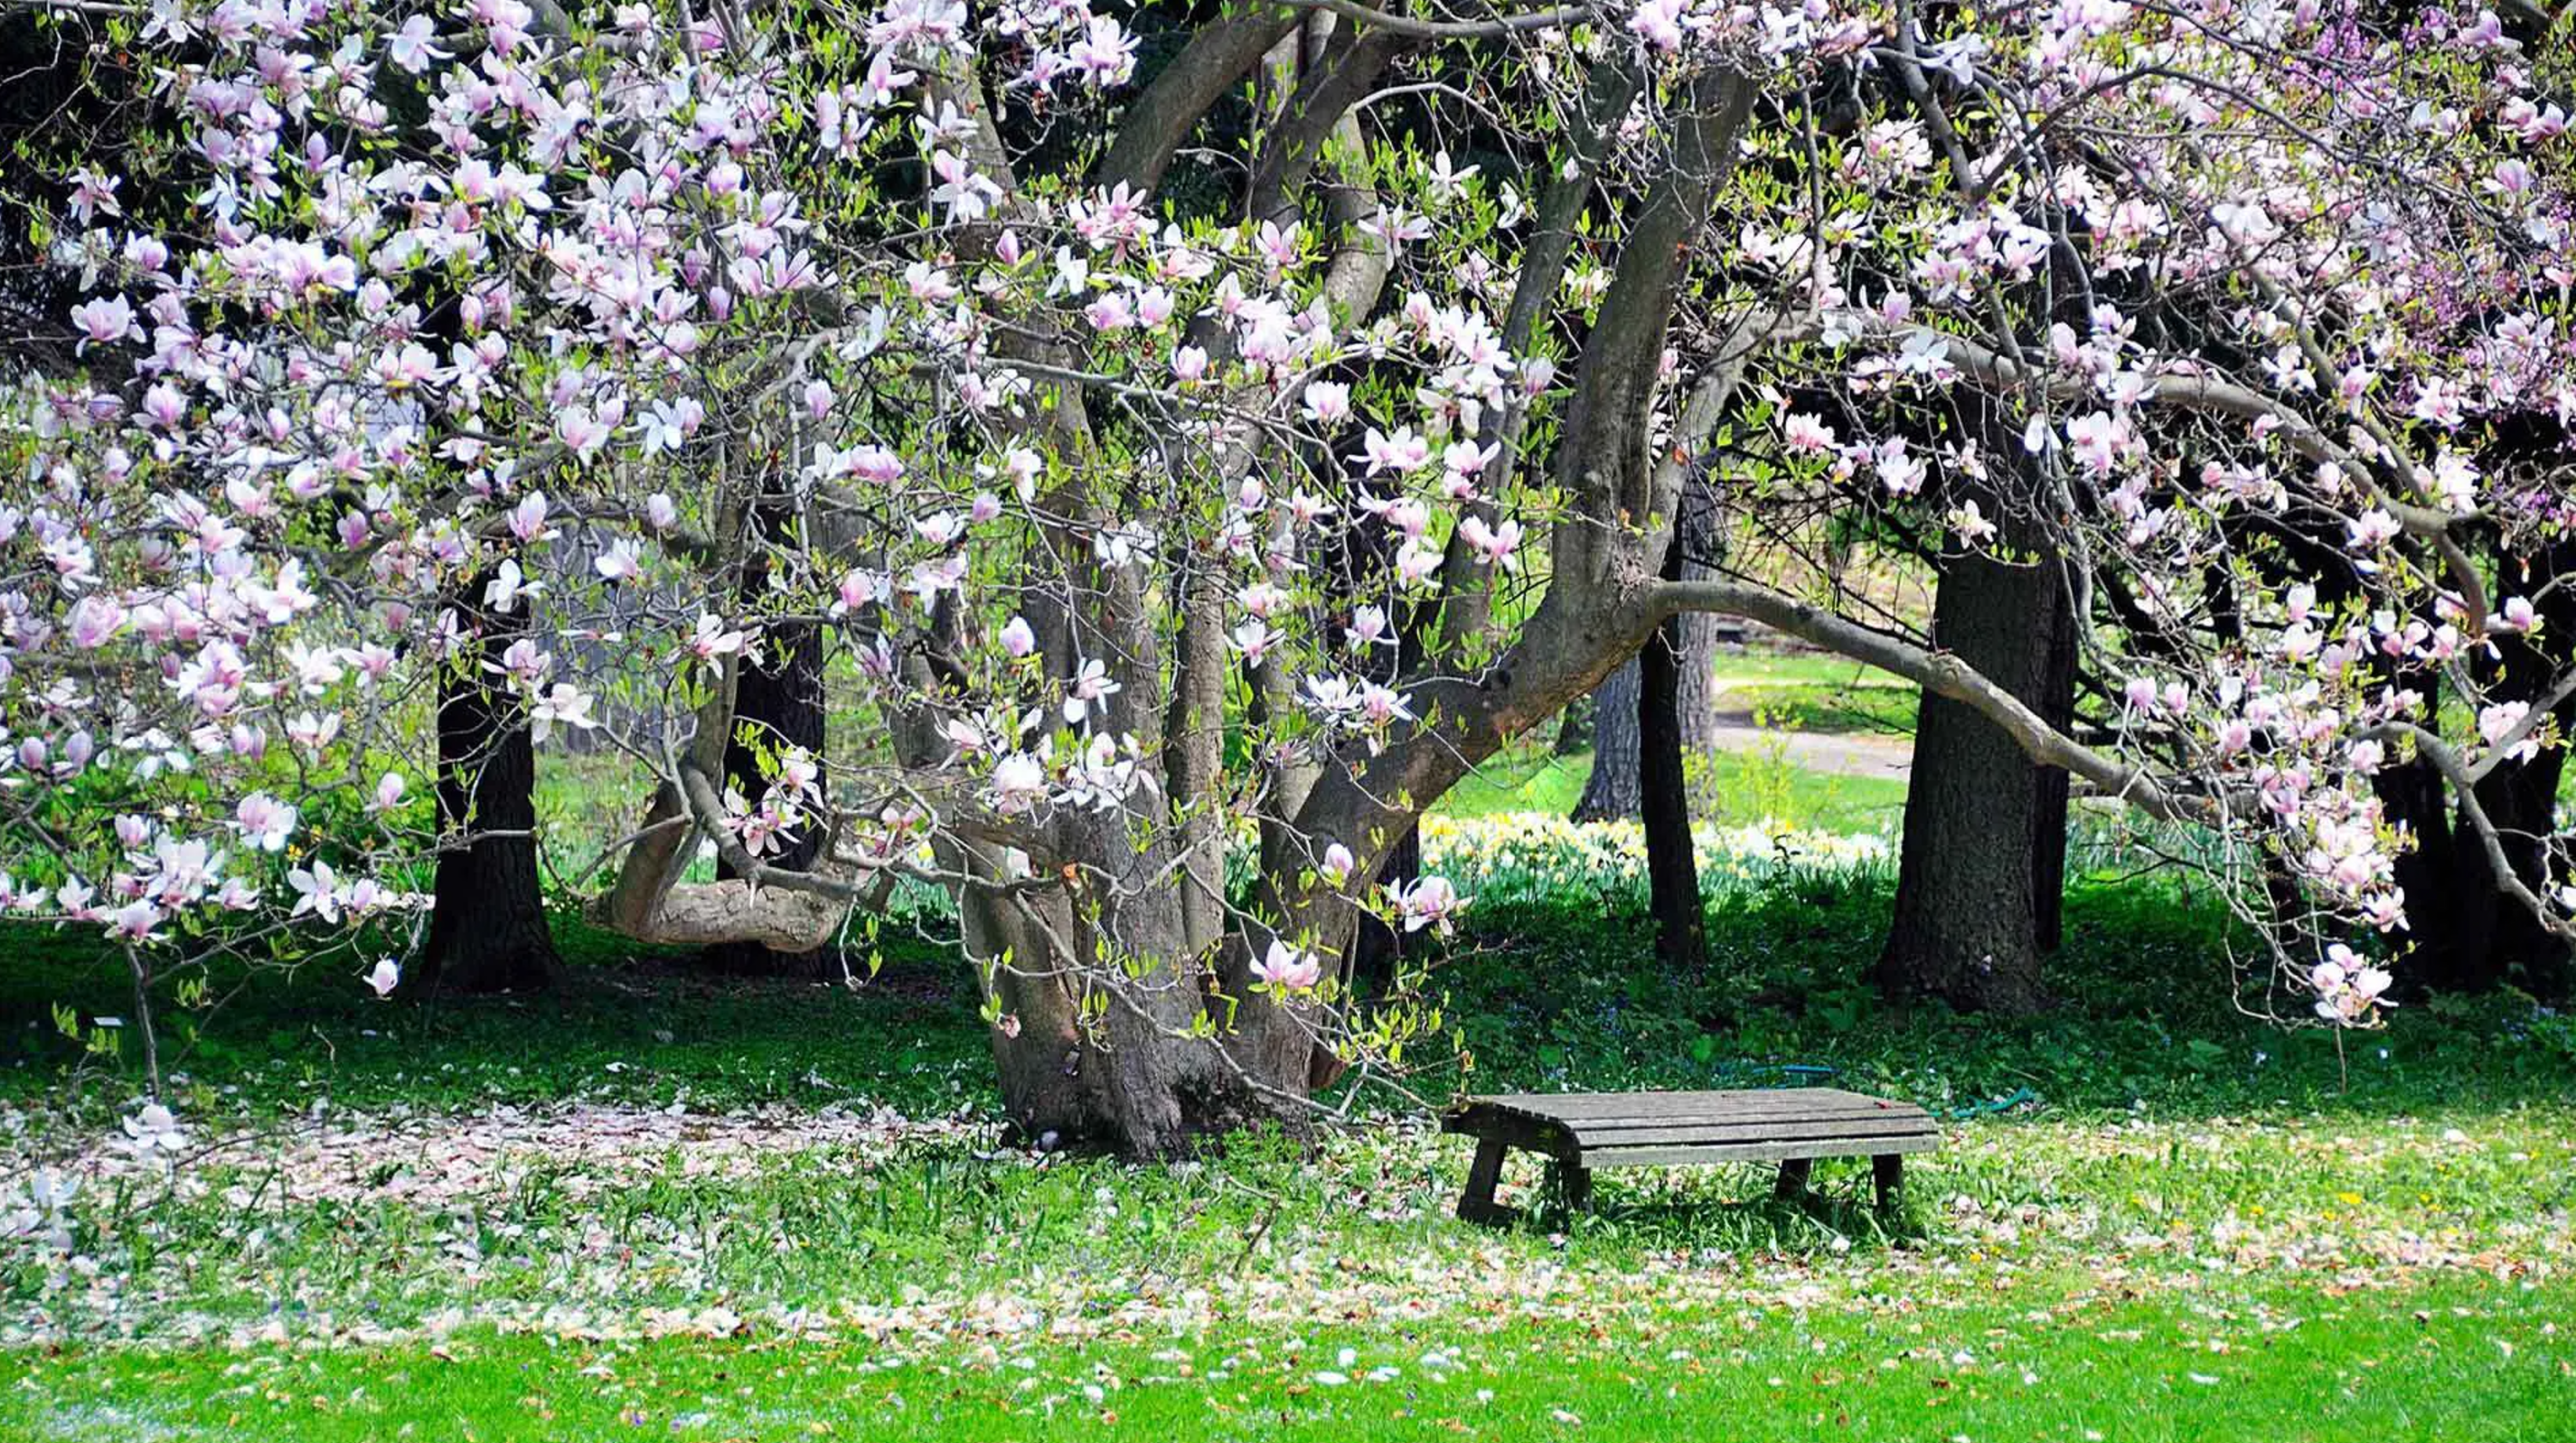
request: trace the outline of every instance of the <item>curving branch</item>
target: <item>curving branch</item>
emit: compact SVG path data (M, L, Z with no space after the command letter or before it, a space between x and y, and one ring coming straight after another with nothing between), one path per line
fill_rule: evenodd
M1718 612L1751 620L1916 682L1928 691L1969 706L2007 733L2034 763L2063 769L2159 820L2221 821L2225 811L2214 798L2174 793L2143 770L2108 757L2067 737L2022 701L1951 654L1926 649L1873 630L1768 588L1728 580L1662 582L1655 595L1658 616L1693 610Z
M2555 936L2576 953L2576 920L2562 915L2526 883L2506 853L2502 837L2477 794L2477 781L2485 772L2469 767L2456 749L2433 731L2412 723L2390 723L2369 734L2384 740L2411 740L2417 751L2451 787L2460 810L2479 840L2490 873L2497 887L2529 911L2543 930Z

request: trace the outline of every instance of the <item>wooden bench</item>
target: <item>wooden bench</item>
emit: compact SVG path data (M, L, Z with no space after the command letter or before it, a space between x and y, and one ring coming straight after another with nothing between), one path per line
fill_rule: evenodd
M1443 1130L1480 1139L1458 1216L1474 1222L1503 1221L1515 1213L1494 1201L1506 1150L1518 1147L1553 1159L1570 1209L1588 1205L1592 1171L1609 1167L1752 1161L1778 1161L1777 1195L1786 1198L1804 1193L1815 1157L1871 1156L1876 1196L1882 1209L1893 1202L1901 1189L1903 1155L1937 1149L1940 1126L1923 1108L1834 1089L1797 1089L1618 1094L1517 1094L1473 1097L1444 1117Z

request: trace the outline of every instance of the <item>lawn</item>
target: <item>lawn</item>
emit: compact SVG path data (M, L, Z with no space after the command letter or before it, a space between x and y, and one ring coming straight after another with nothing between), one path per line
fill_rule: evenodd
M658 1437L720 1439L809 1437L1330 1439L1650 1437L1692 1420L1740 1440L1971 1438L2092 1440L2477 1438L2487 1443L2560 1439L2569 1378L2563 1290L2475 1277L2374 1292L2218 1281L2149 1300L2059 1277L2009 1279L1968 1304L1919 1306L1892 1295L1815 1305L1792 1298L1618 1300L1589 1315L1502 1310L1464 1322L1203 1329L1168 1338L1145 1326L1071 1343L1006 1334L950 1350L911 1351L842 1326L610 1341L529 1333L310 1352L258 1349L215 1370L201 1354L130 1350L0 1358L0 1383L21 1405L19 1437Z
M1905 784L1895 778L1829 775L1793 765L1776 745L1737 751L1715 751L1691 758L1687 768L1695 820L1716 825L1741 826L1767 822L1790 827L1838 832L1892 832L1903 817ZM1581 797L1593 763L1589 749L1558 755L1542 739L1532 739L1506 749L1453 786L1434 810L1442 816L1469 817L1530 813L1560 817L1569 815Z
M1751 715L1759 726L1795 731L1838 734L1858 732L1910 737L1916 730L1921 694L1913 687L1866 681L1858 683L1750 684L1728 688L1722 700L1726 708Z
M258 981L209 1014L167 1019L192 1157L174 1181L111 1140L133 1093L133 1057L80 1061L52 1030L51 1006L125 1010L119 979L69 940L20 931L0 940L0 1128L25 1160L87 1168L91 1180L41 1236L0 1243L0 1438L1032 1438L1142 1429L1144 1437L1635 1437L1681 1425L1724 1438L2556 1438L2569 1392L2576 1028L2517 997L2403 1008L2387 1031L2345 1039L2254 1022L2232 1006L2225 919L2179 886L2088 879L2072 897L2057 1011L2016 1023L1881 1008L1860 983L1888 905L1883 863L1835 867L1719 873L1710 885L1711 966L1679 977L1653 960L1634 887L1612 869L1543 893L1479 873L1496 898L1438 959L1458 1046L1423 1060L1420 1089L1772 1085L1808 1077L1921 1102L1948 1122L1946 1148L1913 1168L1901 1215L1868 1208L1865 1166L1820 1165L1820 1198L1784 1205L1754 1167L1607 1173L1593 1214L1565 1214L1535 1167L1506 1178L1528 1221L1492 1231L1453 1220L1464 1151L1385 1097L1312 1147L1250 1137L1208 1162L1163 1169L1001 1148L967 982L937 939L894 944L858 987L712 981L564 922L575 981L566 996L416 1010L382 1005L328 968Z

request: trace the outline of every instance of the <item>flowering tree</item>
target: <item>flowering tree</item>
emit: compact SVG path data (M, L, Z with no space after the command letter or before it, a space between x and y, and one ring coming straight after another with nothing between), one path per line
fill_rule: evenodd
M2563 486L2478 465L2473 438L2499 414L2571 414L2565 120L2502 22L2216 3L2167 10L2085 0L1929 25L1908 6L1381 7L1319 0L1205 11L946 2L400 7L86 0L49 7L102 55L142 56L167 217L124 214L118 174L69 174L54 199L54 255L87 289L68 319L89 371L20 387L8 546L11 905L103 928L138 959L273 947L355 925L396 952L442 824L406 801L431 768L439 677L493 688L533 737L595 729L657 778L594 915L642 940L812 949L902 875L956 896L1013 1119L1159 1156L1394 1056L1430 1013L1357 1004L1340 972L1358 918L1443 929L1466 899L1437 874L1382 892L1368 882L1423 807L1689 610L1744 615L1919 681L2105 793L2210 834L2218 864L2299 892L2276 962L2336 1020L2368 1020L2405 907L2374 775L2422 756L2474 818L2479 777L2555 737L2542 707L2486 706L2474 743L2447 740L2403 679L2532 625L2513 559L2557 535ZM2090 671L2123 679L2091 735L2053 723L1956 655L1788 577L1795 548L1852 514L2065 576ZM740 704L750 673L819 674L856 722L828 755ZM1696 483L1716 497L1723 553L1664 575L1676 498ZM556 662L576 642L623 657L611 710ZM2347 558L2330 589L2295 537ZM2499 868L2545 926L2564 910ZM2094 624L2112 587L2136 615Z

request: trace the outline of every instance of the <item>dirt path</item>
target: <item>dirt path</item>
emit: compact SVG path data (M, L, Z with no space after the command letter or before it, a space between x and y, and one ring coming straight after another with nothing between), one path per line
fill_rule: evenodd
M1868 732L1838 733L1776 731L1758 727L1750 711L1734 705L1732 691L1778 684L1766 678L1720 676L1714 679L1716 718L1714 741L1719 749L1733 753L1758 752L1773 746L1784 746L1787 761L1804 769L1827 774L1905 781L1910 773L1913 749L1911 738ZM1903 686L1896 678L1886 678L1884 685ZM1873 678L1858 684L1881 684Z

